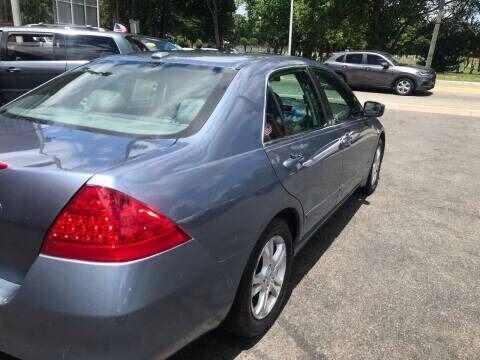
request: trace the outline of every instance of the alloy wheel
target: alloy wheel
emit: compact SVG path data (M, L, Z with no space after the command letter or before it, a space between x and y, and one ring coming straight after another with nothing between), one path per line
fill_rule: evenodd
M409 94L411 92L412 86L411 82L405 79L403 80L401 80L397 83L396 88L398 92L399 93L403 95Z
M255 319L260 320L268 316L274 307L281 293L284 283L287 261L287 253L285 241L281 235L275 235L266 242L258 258L252 279L251 296L251 310Z

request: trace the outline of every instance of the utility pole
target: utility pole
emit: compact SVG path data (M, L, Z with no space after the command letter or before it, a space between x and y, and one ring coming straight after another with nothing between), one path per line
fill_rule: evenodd
M441 23L444 15L445 7L445 0L439 0L438 11L437 17L435 23L434 29L431 40L428 54L426 62L426 66L427 68L431 68L432 63L437 41Z
M21 24L21 20L19 4L18 0L11 0L11 6L13 22L14 26L20 26Z
M292 55L292 50L293 24L293 17L294 5L293 0L291 0L290 15L289 28L289 32L288 51L288 55Z

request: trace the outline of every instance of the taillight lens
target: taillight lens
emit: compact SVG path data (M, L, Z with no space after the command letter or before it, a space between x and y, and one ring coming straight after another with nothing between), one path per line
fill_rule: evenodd
M8 168L8 164L3 162L0 162L0 170L6 169Z
M50 228L44 240L41 252L46 255L81 260L104 262L122 262L135 260L147 257L174 247L187 241L189 237L176 225L170 220L144 204L118 191L104 187L87 185L83 187L70 201L58 216Z

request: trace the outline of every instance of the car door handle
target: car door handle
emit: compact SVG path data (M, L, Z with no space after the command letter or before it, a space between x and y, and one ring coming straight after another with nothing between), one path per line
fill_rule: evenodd
M290 154L289 158L282 163L283 166L289 170L294 172L298 171L303 167L302 163L304 162L305 158L303 154L292 154L294 153Z
M21 70L20 68L12 67L8 67L6 70L6 72L13 73L20 72Z

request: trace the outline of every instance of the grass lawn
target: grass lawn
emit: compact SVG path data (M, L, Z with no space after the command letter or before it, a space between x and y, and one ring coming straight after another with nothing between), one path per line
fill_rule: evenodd
M461 73L448 72L446 73L438 73L437 75L437 79L444 80L461 81L465 81L480 82L480 75L479 73L475 73L471 74Z

